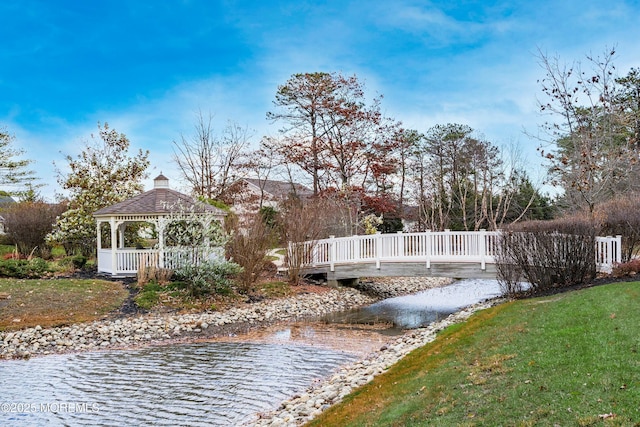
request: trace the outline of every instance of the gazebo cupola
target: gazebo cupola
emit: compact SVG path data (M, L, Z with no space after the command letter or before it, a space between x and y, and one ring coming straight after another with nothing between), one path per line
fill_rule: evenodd
M162 171L154 180L154 188L169 188L169 179L162 174Z
M218 208L198 201L187 195L171 189L169 185L169 179L160 173L154 180L154 185L153 189L116 204L101 209L94 213L97 225L98 272L108 273L114 275L135 275L140 265L153 266L164 268L173 268L171 264L177 253L176 248L167 248L167 225L176 220L176 215L182 212L187 212L207 229L214 220L223 223L226 212ZM142 249L125 247L125 231L127 226L136 223L146 223L154 227L158 241L154 247ZM103 247L101 230L107 223L110 229L110 247ZM202 250L209 249L206 241Z

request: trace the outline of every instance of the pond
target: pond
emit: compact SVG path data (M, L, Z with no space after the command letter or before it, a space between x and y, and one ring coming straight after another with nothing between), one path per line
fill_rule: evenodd
M335 368L354 359L356 355L300 345L288 345L217 342L154 347L137 350L104 352L51 356L0 363L0 382L1 396L0 425L23 426L48 425L108 426L141 425L191 426L236 425L248 419L256 412L275 409L278 403L327 375ZM7 408L8 402L16 406Z
M312 321L273 327L212 342L159 346L140 349L60 355L0 362L0 425L23 426L43 425L100 426L141 425L221 426L238 425L254 418L255 413L276 409L281 402L327 376L340 367L378 348L393 335L402 333L404 329L423 326L471 304L500 295L500 290L496 281L480 280L464 280L442 288L435 288L418 294L385 300L364 308Z

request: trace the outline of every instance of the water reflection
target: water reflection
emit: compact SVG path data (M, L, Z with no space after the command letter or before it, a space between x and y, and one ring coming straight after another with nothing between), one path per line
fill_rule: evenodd
M373 324L388 323L394 331L422 327L439 320L467 306L502 295L499 283L495 280L478 280L470 279L455 282L449 286L433 288L416 294L387 299L366 307L341 313L334 313L322 318L328 323L361 324Z
M348 324L330 324L320 321L304 321L292 324L271 326L237 336L217 338L216 341L235 342L246 342L310 346L339 351L344 351L362 357L378 349L389 340L389 336L397 335L398 331L389 329L389 325L384 323L368 325Z
M304 389L315 379L324 377L337 367L355 358L350 354L305 346L219 342L172 346L163 346L131 351L120 351L43 357L25 361L7 361L0 364L0 388L3 402L22 403L22 408L15 406L15 412L0 412L0 425L24 426L43 425L88 425L103 426L140 425L223 426L236 425L248 419L256 412L274 409L279 402Z

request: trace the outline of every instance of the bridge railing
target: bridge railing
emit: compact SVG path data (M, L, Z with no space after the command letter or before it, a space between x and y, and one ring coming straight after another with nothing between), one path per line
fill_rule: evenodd
M381 262L424 262L427 268L431 268L431 263L479 263L483 271L487 263L495 264L500 242L500 231L454 231L446 230L441 232L433 232L362 235L337 238L333 236L327 239L304 243L304 265L310 267L328 267L333 272L336 265L363 263L375 263L378 269ZM599 271L610 272L613 266L621 261L621 236L613 237L596 237L596 264Z
M598 271L606 273L610 273L615 265L620 263L622 259L622 237L620 235L616 236L596 237L596 266Z

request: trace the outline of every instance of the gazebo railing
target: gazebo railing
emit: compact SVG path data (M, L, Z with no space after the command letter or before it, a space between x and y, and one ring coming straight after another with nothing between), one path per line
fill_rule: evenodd
M112 249L100 249L98 252L98 259L101 272L109 273L113 275L135 275L142 266L148 267L165 268L174 270L186 265L197 265L204 261L209 260L219 259L223 257L222 248L186 248L182 247L178 248L170 247L163 250L153 249L120 248L115 251L115 257L116 263L114 267L112 260L113 254Z

